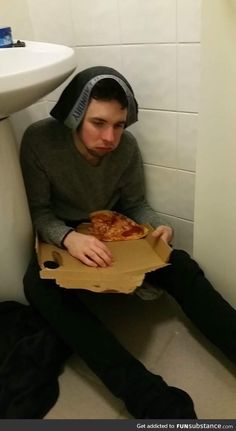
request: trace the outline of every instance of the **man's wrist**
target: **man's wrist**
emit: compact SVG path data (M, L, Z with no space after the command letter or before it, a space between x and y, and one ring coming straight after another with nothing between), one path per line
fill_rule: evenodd
M63 238L62 237L61 244L62 248L67 249L67 247L65 243L66 240L68 236L71 232L75 232L74 229L71 228L71 229L67 231Z

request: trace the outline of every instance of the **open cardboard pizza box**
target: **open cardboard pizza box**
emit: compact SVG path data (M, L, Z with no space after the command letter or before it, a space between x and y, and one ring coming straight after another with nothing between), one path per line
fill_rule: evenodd
M65 288L85 289L97 292L111 292L130 293L143 283L145 273L158 269L167 265L170 253L173 249L160 239L153 238L151 234L153 230L150 226L149 234L143 239L124 241L106 242L114 257L114 262L111 267L101 268L95 268L86 266L78 260L69 255L67 251L50 244L45 243L37 239L36 244L36 248L40 269L40 277L44 279L54 279L59 286ZM89 234L89 224L84 223L79 226L79 232Z

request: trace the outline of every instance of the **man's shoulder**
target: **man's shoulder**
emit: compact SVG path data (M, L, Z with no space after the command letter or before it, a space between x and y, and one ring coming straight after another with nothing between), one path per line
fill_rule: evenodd
M137 146L137 142L135 137L130 131L126 130L124 130L122 137L122 141L127 142L131 145L133 146Z
M49 117L38 121L30 125L26 130L23 136L21 146L22 149L26 148L30 148L34 151L46 152L56 150L63 147L65 141L68 135L69 131L64 125L53 119Z
M123 133L121 138L120 143L116 149L112 154L112 158L115 163L121 166L122 164L123 168L124 168L129 165L129 166L133 163L138 163L139 160L141 160L139 147L138 146L135 136L129 131L125 130Z
M124 150L124 151L128 151L129 153L132 151L136 152L138 149L138 145L135 137L130 131L126 130L123 133L120 144L120 148Z
M24 135L32 136L30 135L36 136L54 133L61 130L61 129L65 127L62 125L57 121L52 118L48 117L47 117L32 124L27 128Z

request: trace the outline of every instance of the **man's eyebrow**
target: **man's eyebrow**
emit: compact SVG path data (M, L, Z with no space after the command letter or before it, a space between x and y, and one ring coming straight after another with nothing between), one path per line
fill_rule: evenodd
M106 122L106 120L105 119L100 117L96 117L92 116L91 118L90 116L90 119L95 120Z
M94 116L90 117L90 120L93 120L102 122L106 123L107 121L106 119L99 117L92 117ZM126 123L126 121L124 120L119 120L121 121L118 121L114 124L121 124L125 125Z
M126 124L126 121L125 120L121 120L116 123L120 124Z

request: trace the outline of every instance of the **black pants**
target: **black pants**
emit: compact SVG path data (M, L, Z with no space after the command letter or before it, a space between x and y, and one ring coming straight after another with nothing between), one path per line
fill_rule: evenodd
M119 343L109 330L105 326L86 306L79 298L79 290L71 289L63 289L57 286L53 280L42 280L39 276L39 269L36 257L33 256L24 278L25 295L28 300L50 323L54 329L71 348L80 355L87 364L112 392L116 396L123 400L128 410L134 417L139 418L189 419L196 418L192 400L184 391L167 385L161 377L151 373ZM147 275L148 281L159 286L173 296L188 317L202 332L211 341L232 361L236 364L236 312L214 289L207 280L196 262L190 258L186 252L175 250L171 253L170 260L171 265Z

